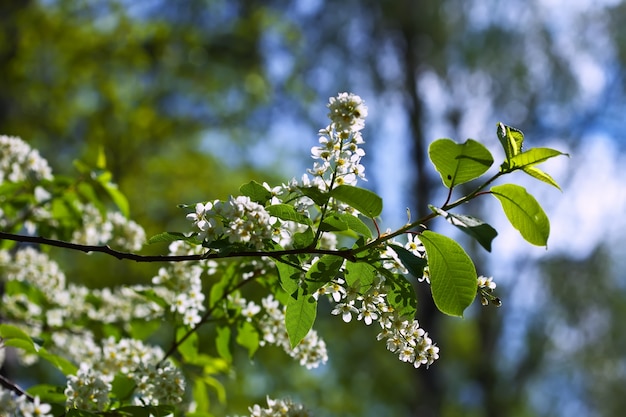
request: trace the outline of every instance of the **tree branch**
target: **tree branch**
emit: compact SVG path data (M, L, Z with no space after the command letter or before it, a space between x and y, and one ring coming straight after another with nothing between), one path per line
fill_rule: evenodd
M309 248L305 248L275 251L247 251L224 253L212 253L188 255L140 255L132 253L118 251L106 245L84 245L37 236L29 236L0 232L0 240L7 240L52 246L79 251L86 253L98 252L107 254L121 260L125 259L137 262L171 262L194 261L240 257L262 257L264 256L274 258L295 254L325 254L338 256L354 262L356 259L355 253L351 250L336 250Z
M29 401L33 401L34 399L33 397L14 383L6 378L2 375L0 375L0 385L9 390L14 392L19 396L25 396Z

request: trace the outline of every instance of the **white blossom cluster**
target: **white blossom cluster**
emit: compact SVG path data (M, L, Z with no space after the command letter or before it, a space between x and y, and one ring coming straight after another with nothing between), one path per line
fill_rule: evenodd
M289 399L272 399L268 396L266 399L268 407L264 408L257 404L249 408L250 413L250 417L306 417L311 415L304 407L303 405L293 402Z
M212 241L225 236L232 243L246 243L260 249L264 246L265 242L273 237L272 218L262 205L250 200L247 196L232 197L227 201L218 201L203 203L196 203L195 212L187 215L187 219L192 221L194 226L199 230L200 237Z
M119 212L108 212L104 217L96 207L91 204L78 204L77 208L82 214L82 227L74 231L72 238L72 242L85 245L99 245L110 244L118 248L132 251L136 251L141 249L146 240L146 235L144 229L134 221L128 219Z
M315 160L313 168L307 171L314 176L310 183L328 191L330 187L344 184L355 185L359 179L365 179L364 167L360 162L365 153L361 146L364 142L360 132L364 126L364 121L367 114L367 108L361 98L353 94L342 93L335 97L331 98L328 105L330 111L328 115L331 120L331 124L318 132L320 136L319 141L320 145L311 149L312 156Z
M3 310L14 320L29 323L35 336L43 326L60 328L83 317L103 323L127 323L134 319L148 319L156 317L162 313L162 308L154 302L147 300L139 294L149 288L138 285L115 288L91 289L75 284L66 284L65 275L57 263L49 258L47 254L39 252L30 246L17 250L12 256L8 251L0 250L0 278L7 282L19 282L37 289L41 302L36 302L21 291L5 291L2 297ZM164 298L169 296L170 291L162 287L156 287L151 289ZM47 306L43 310L42 305Z
M47 161L41 157L38 151L33 149L20 138L2 135L0 135L0 185L6 181L13 182L18 182L26 180L39 181L43 179L52 179L52 173Z
M207 266L209 274L213 273L216 263L208 260L204 266L194 263L172 263L159 269L158 274L152 278L152 282L156 288L160 287L166 290L160 292L161 297L171 306L170 310L179 315L185 325L193 326L201 322L201 315L205 310L204 304L205 296L202 290L202 284L201 277ZM169 255L185 255L202 253L202 247L189 247L181 241L175 241L169 245Z
M287 196L301 187L316 187L325 192L341 184L355 185L359 179L365 180L364 167L360 162L365 153L361 146L364 142L361 133L367 113L367 108L360 97L354 94L342 93L330 100L328 106L331 123L325 128L320 130L319 146L312 148L311 153L315 161L313 167L307 171L312 177L304 173L300 181L294 178L289 183L273 188L266 184L262 184L271 194L270 204L283 204L281 197ZM266 241L271 239L285 247L291 247L291 236L303 226L287 221L282 222L270 216L263 206L250 200L247 196L232 197L227 201L216 200L212 202L196 203L194 212L187 214L186 218L191 221L201 239L214 241L226 236L231 243L248 243L258 249L262 249ZM313 202L309 197L301 196L293 202L296 211L308 216ZM335 209L358 214L347 205L335 203ZM334 235L325 233L323 238L333 239Z
M5 389L0 386L0 410L2 416L21 417L54 417L50 412L52 407L49 404L41 402L38 396L34 397L32 401L24 395L18 395L12 391Z
M311 329L299 344L292 349L289 340L285 324L285 314L284 309L276 299L271 294L261 300L262 307L252 301L249 301L241 297L239 293L229 295L228 299L232 305L241 309L241 315L252 321L253 317L258 318L256 322L261 332L262 338L260 345L274 345L282 347L284 351L308 369L316 368L321 364L327 363L328 358L326 345L323 339L320 338L315 330Z
M334 280L318 290L318 296L325 295L336 303L330 314L341 315L344 322L350 322L355 315L357 320L369 325L376 321L382 329L376 339L385 340L387 349L397 354L401 361L411 363L417 368L422 365L430 366L438 357L439 348L435 345L424 330L420 328L417 320L399 316L386 299L385 277L379 275L377 280L364 294L360 293L360 282L349 287L342 278Z
M65 393L67 400L67 407L93 411L101 411L107 406L113 380L118 373L134 380L136 387L132 400L138 405L176 404L181 403L185 388L185 382L180 370L168 362L159 366L159 360L165 355L160 347L146 345L139 340L124 338L117 340L111 337L102 341L101 346L94 342L92 338L79 337L72 335L56 333L55 338L57 343L62 342L71 347L71 357L81 364L77 373L68 377Z

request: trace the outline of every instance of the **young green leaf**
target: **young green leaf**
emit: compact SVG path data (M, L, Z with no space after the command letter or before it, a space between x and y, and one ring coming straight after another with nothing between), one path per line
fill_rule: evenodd
M465 183L479 177L486 172L493 163L493 158L491 154L484 145L472 139L468 139L465 143L459 144L450 139L440 139L433 142L429 147L429 156L433 164L440 175L445 186L451 188L459 184Z
M519 130L515 128L506 125L502 123L498 123L497 135L503 148L505 152L506 160L508 161L516 155L522 152L524 137L523 133Z
M518 154L509 159L509 169L511 170L520 169L538 164L554 157L566 154L556 150L548 148L532 148L527 151Z
M344 202L357 210L364 215L371 218L378 216L381 214L383 206L382 198L373 192L366 189L348 185L340 185L331 191L330 195L340 201Z
M123 215L128 218L130 214L130 208L128 200L124 194L119 190L117 184L110 182L102 182L101 185L106 192L107 192L109 196Z
M459 244L452 239L437 233L428 230L421 233L419 237L426 250L429 267L432 294L434 302L440 311L446 314L454 316L462 316L465 309L471 304L475 297L477 289L477 277L475 267L471 259Z
M544 172L533 166L528 166L523 168L522 167L522 171L533 177L537 179L553 186L560 190L562 190L558 184L551 176Z
M231 363L232 361L232 355L230 350L230 346L231 332L230 327L226 326L219 326L216 330L217 334L215 339L216 349L218 353L226 362Z
M244 321L239 324L238 329L238 333L236 338L236 342L241 346L248 349L248 353L250 358L254 355L259 346L259 335L257 331L251 323L247 321Z
M286 307L285 318L285 324L291 347L293 348L299 344L302 339L306 336L313 326L316 317L317 305L317 301L310 295L299 290L296 298L290 297L289 301Z
M522 187L511 183L492 187L490 191L500 202L506 215L513 227L517 229L525 240L532 244L539 246L546 246L550 231L549 219L535 198Z
M467 215L453 214L431 205L429 205L429 209L447 219L450 223L458 228L465 233L472 237L482 246L488 251L491 252L491 244L493 240L498 234L496 230L488 224L475 217Z
M193 363L198 355L199 341L197 332L194 332L184 340L178 347L178 351L181 355L184 361L188 363ZM186 328L181 327L177 329L177 333L176 340L179 341L186 335L188 331Z
M239 190L244 196L248 196L251 200L263 205L272 198L272 193L262 185L255 181L251 181L241 186Z

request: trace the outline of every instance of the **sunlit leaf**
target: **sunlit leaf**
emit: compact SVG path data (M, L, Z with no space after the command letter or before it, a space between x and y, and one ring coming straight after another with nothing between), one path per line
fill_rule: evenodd
M523 133L518 129L508 126L502 123L498 123L497 131L497 135L502 146L505 152L506 160L508 161L516 155L522 152L524 137Z
M194 362L198 354L199 344L199 340L197 332L193 331L184 341L178 345L178 351L181 355L184 361L190 363ZM188 333L188 329L181 327L177 329L177 342L181 340Z
M546 161L557 156L568 155L564 153L550 148L532 148L524 152L518 154L509 159L509 167L511 170L515 169L519 169L532 166Z
M549 219L535 198L522 187L511 183L492 187L491 192L500 202L506 215L510 222L520 233L525 240L532 244L539 246L546 246L550 231Z
M313 326L316 317L317 307L317 302L313 296L304 293L301 289L295 298L291 296L286 307L285 318L285 324L292 349L299 344L302 339L306 336Z
M230 345L231 331L229 327L225 326L221 326L217 328L217 335L215 339L216 347L217 352L222 358L228 362L232 362L232 355L230 351Z
M557 182L548 174L533 166L523 167L522 171L533 177L537 179L553 186L560 190L561 189Z
M293 221L297 223L309 225L311 224L311 220L308 217L301 213L297 212L293 206L285 204L277 204L266 207L269 214L282 220L289 221Z
M253 201L263 205L271 199L272 195L270 191L266 189L263 185L255 181L251 181L243 185L239 189L242 195L249 197Z
M344 259L338 256L332 255L323 255L310 267L306 274L303 286L305 293L311 294L337 276L340 269L344 263Z
M259 335L256 329L249 321L244 321L239 324L238 329L238 333L236 338L236 342L240 345L248 350L249 357L252 357L258 348L259 346Z
M418 237L426 249L433 299L438 309L445 314L456 316L462 316L465 309L471 304L475 297L477 289L477 274L472 260L458 243L449 237L428 230L421 233Z
M433 164L440 175L445 186L451 188L459 184L465 183L479 177L486 172L493 163L493 158L491 154L483 144L469 138L465 143L459 144L450 139L440 139L433 142L429 147L429 156Z
M349 205L364 215L371 218L378 216L382 212L383 204L382 198L373 192L366 189L348 185L340 185L331 191L330 195L340 201Z
M376 266L363 262L347 262L345 268L345 278L347 285L352 286L359 284L362 291L366 291L375 281L377 274Z
M304 274L301 270L290 264L285 263L277 261L275 264L278 272L279 280L281 286L286 293L290 295L295 293Z

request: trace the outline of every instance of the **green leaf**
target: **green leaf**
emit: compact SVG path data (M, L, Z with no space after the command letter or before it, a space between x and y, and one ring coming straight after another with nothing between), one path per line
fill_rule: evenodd
M119 190L117 184L110 182L101 182L100 184L110 197L123 215L128 218L130 214L129 204L128 200L124 194Z
M410 274L419 279L423 276L423 271L427 263L427 259L416 256L404 247L397 245L389 245L397 255L402 263L406 268Z
M550 148L532 148L527 151L518 154L509 159L509 170L519 169L532 166L543 162L554 157L562 155L569 155Z
M396 275L385 269L380 269L379 272L386 277L387 301L397 314L401 317L408 317L412 318L415 316L417 309L417 300L414 288L407 278L402 275Z
M279 280L281 286L286 293L290 295L295 293L299 286L300 281L303 276L303 271L291 265L282 262L276 261L275 264L278 272Z
M294 233L293 238L293 247L297 249L300 248L306 248L313 244L314 238L315 240L315 235L311 227L308 227L305 231L301 232Z
M340 185L332 190L330 194L332 197L349 205L363 214L368 217L373 218L381 214L383 206L382 198L373 192L366 189L348 185Z
M551 176L544 172L533 166L532 166L522 168L523 172L524 172L533 177L537 179L553 186L560 190L561 190L560 186L557 183Z
M300 288L296 298L290 297L289 301L286 307L285 318L285 323L290 343L292 349L299 344L302 339L306 336L313 326L316 317L317 307L317 301L310 295L305 293Z
M475 267L472 261L460 245L452 239L437 233L426 230L419 235L419 239L424 245L427 255L433 299L439 310L445 314L461 317L465 309L471 304L475 297L477 289L477 277Z
M8 324L0 324L0 338L5 339L5 342L10 339L14 339L21 340L28 342L29 344L33 344L32 338L23 330L16 326ZM33 346L33 352L35 349Z
M46 384L42 384L29 387L27 391L30 395L35 396L39 396L42 402L46 402L51 403L56 402L61 403L65 403L67 398L64 393L64 387Z
M193 363L198 356L199 340L198 334L194 330L178 347L178 351L181 355L184 361L188 363ZM188 332L189 330L183 327L179 327L177 330L177 334L176 338L177 342L181 340Z
M209 411L210 401L208 392L207 387L204 381L200 378L196 378L194 382L193 397L195 405L194 409L195 409L194 413L206 413ZM187 417L189 417L189 413L186 413Z
M347 231L349 228L348 224L337 216L334 215L326 217L319 225L321 231Z
M195 235L186 236L182 233L176 232L163 232L149 238L147 244L162 243L169 243L181 240L195 244L201 243Z
M49 352L44 348L38 345L28 334L18 327L8 324L0 324L0 336L3 340L3 345L14 347L21 349L28 353L34 354L47 361L63 372L65 376L76 372L77 368L74 364L67 359Z
M347 262L345 268L345 277L346 283L350 286L354 286L358 284L360 287L360 291L365 292L374 284L377 275L377 270L375 266L364 262Z
M322 206L328 202L330 195L316 187L297 187L302 193L303 195L308 197L312 199L318 206Z
M311 225L312 223L309 217L301 213L297 212L293 206L285 204L275 204L277 205L272 205L267 208L268 213L273 216L286 221L293 221L302 224Z
M251 323L247 321L244 321L239 324L238 329L238 333L236 338L236 342L240 345L248 350L249 357L251 358L259 347L259 335L257 331Z
M315 262L307 272L305 276L305 280L302 286L306 294L312 294L319 288L337 276L344 262L344 259L338 256L332 255L324 255Z
M162 327L162 321L158 320L147 321L143 319L136 319L130 321L130 335L135 339L141 340L145 340L154 333Z
M372 233L368 226L359 218L349 213L334 213L325 219L320 226L323 231L340 231L351 230L355 232L359 235L364 236L367 238L372 238Z
M111 385L111 392L118 400L122 400L130 397L136 387L135 380L127 375L118 372L115 376L113 381Z
M211 288L209 295L209 306L215 306L217 302L223 299L225 295L228 290L230 285L233 278L237 272L237 263L230 263L229 265L220 278L220 280L214 284Z
M549 219L535 198L522 187L511 183L492 187L490 191L500 202L506 215L513 227L517 229L525 240L532 244L539 246L546 246L550 231Z
M445 218L453 225L472 237L482 246L488 251L491 252L491 244L493 240L498 234L496 230L488 224L477 218L472 216L466 215L453 214L440 209L429 204L429 209Z
M504 150L507 161L522 152L524 137L523 133L519 130L515 128L506 125L502 123L498 123L497 131L497 135Z
M271 192L262 185L255 181L250 181L250 182L241 186L239 190L242 194L242 195L250 197L251 200L263 205L270 200L272 196Z
M225 326L221 326L217 328L217 335L215 339L216 347L217 352L223 359L229 363L233 362L232 361L232 355L230 351L230 345L231 331L229 327Z
M493 163L493 158L491 154L484 145L472 139L468 139L465 143L459 144L450 139L440 139L433 142L429 147L429 156L433 164L440 175L445 186L451 188L457 185L465 183L479 177L486 172Z

